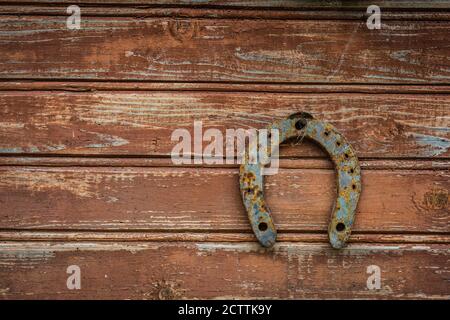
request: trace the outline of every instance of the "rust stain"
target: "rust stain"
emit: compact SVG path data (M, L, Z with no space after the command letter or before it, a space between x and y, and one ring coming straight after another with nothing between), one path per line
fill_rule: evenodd
M164 300L173 300L181 298L184 290L180 289L180 284L177 282L165 280L160 280L154 284L154 290L147 293L143 295L151 299Z

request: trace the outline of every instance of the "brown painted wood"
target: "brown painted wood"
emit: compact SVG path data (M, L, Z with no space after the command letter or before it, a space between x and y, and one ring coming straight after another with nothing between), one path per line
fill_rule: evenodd
M352 245L342 250L333 250L328 245L290 243L278 244L271 250L262 249L257 243L113 243L17 243L5 242L0 245L0 298L6 299L17 298L25 299L42 298L70 299L76 298L151 299L210 298L351 298L449 299L449 251L447 245ZM67 290L66 283L68 275L66 271L69 265L78 265L81 270L81 290ZM377 265L381 271L381 288L373 291L367 288L368 276L367 267Z
M58 298L137 299L218 298L301 298L450 299L449 245L450 241L450 121L450 62L449 58L450 10L449 1L378 1L382 14L382 30L368 30L366 9L373 1L247 0L166 1L154 0L5 0L0 8L0 218L0 299ZM327 224L335 192L333 167L320 150L309 143L283 147L280 174L266 178L266 196L279 231L278 244L271 250L261 248L252 234L240 199L236 164L174 166L169 157L174 144L169 137L177 127L192 130L194 120L202 120L205 128L261 128L275 119L303 110L335 125L355 147L363 170L363 191L349 248L334 251L327 243ZM82 30L66 29L67 5L80 4L82 12ZM68 265L80 265L82 272L82 290L67 290ZM367 289L367 266L381 267L381 290Z
M110 4L131 5L144 5L148 7L155 6L171 6L208 7L208 8L216 6L222 7L242 9L249 8L282 8L294 10L295 9L349 9L358 10L365 9L374 3L370 0L303 0L266 0L262 1L258 0L207 0L197 1L193 0L189 1L185 0L25 0L3 0L2 3L23 4L37 3L41 4L48 3L53 4L66 3L71 4L106 5ZM450 4L445 0L435 0L431 1L423 0L380 0L375 3L383 9L450 9Z
M331 123L344 134L355 149L359 157L384 158L403 157L442 158L450 156L450 134L447 129L450 125L449 94L430 95L396 94L319 94L195 92L101 92L83 93L35 91L20 92L0 91L0 153L19 154L29 153L36 154L122 155L168 156L178 141L171 141L171 134L175 129L186 128L193 134L194 121L203 121L203 131L209 128L218 128L224 135L227 129L263 128L274 120L302 110L310 112L318 118ZM321 150L306 141L302 145L283 149L282 156L324 156Z
M57 230L128 230L205 232L228 231L250 232L250 227L240 196L238 184L238 170L225 168L150 168L130 167L126 168L108 167L99 168L85 167L0 167L0 202L2 206L0 217L2 229ZM400 233L436 233L450 232L449 199L450 182L448 170L362 170L363 189L353 230L357 232ZM279 174L267 177L265 185L266 198L272 210L277 227L280 232L306 231L313 232L326 232L329 216L335 195L334 171L329 169L280 169Z
M316 21L187 19L183 20L170 19L106 18L84 17L81 30L67 30L65 17L26 17L4 16L0 21L0 77L8 79L79 79L175 81L216 81L332 83L377 83L448 84L450 77L448 39L450 31L450 23L441 21L386 21L381 30L368 30L364 21Z
M125 6L90 6L81 6L80 10L83 18L88 17L125 17L148 18L196 18L229 19L300 20L355 20L366 21L370 15L366 13L366 8L357 9L347 8L328 10L322 10L319 8L311 10L286 10L282 8L256 8L242 10L238 10L229 7L223 8L212 8L210 7L206 10L200 7L164 7L141 6L137 5ZM383 8L382 17L383 21L392 20L423 21L450 21L450 12L440 9L434 8L430 9L418 8L404 8L400 11L397 9ZM67 11L68 4L53 5L31 5L28 3L25 5L21 4L17 5L4 5L0 6L0 15L68 16Z

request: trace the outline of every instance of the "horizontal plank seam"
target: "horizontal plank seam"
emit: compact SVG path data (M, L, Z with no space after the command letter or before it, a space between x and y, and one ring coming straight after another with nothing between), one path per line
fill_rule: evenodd
M372 96L377 95L392 95L396 94L407 95L450 95L450 89L445 89L449 91L432 91L435 89L431 88L425 90L415 89L418 91L399 90L383 89L373 92L368 92L369 88L365 89L339 90L341 89L326 89L316 88L308 92L300 89L287 91L274 89L270 90L262 89L235 89L231 88L219 89L196 89L191 88L187 89L179 88L172 88L168 89L158 88L151 89L135 88L63 88L41 88L37 89L31 88L17 89L1 88L0 86L0 92L9 93L32 92L61 92L76 93L105 92L109 93L120 92L170 92L205 93L258 93L263 94L268 93L305 95L330 94L349 94L368 95Z
M73 167L91 167L106 168L111 167L134 168L187 168L210 169L231 169L238 168L239 164L206 165L202 164L189 164L179 165L171 164L169 155L108 155L50 154L9 154L5 153L0 155L0 167L52 167L56 168ZM402 157L368 158L360 157L359 160L363 170L379 170L396 169L439 171L450 169L450 157L438 158L408 158ZM293 165L287 165L281 162L278 168L285 169L332 169L332 162L326 157L295 157L289 156L287 157L279 156L280 161L286 160L297 161L306 160L315 161L330 161L328 167L322 164L314 165L305 165L300 164L293 168ZM124 164L118 163L82 163L76 162L85 160L99 161L106 160L115 160L130 161L135 160L164 161L164 163L150 163L146 164L140 163L132 164L128 163ZM375 162L377 161L387 162L391 161L396 162L409 161L412 165L397 163L371 166L370 162ZM52 163L25 162L28 158L36 161L49 159L56 162ZM420 161L424 163L414 166L414 161ZM73 160L73 162L65 162L59 163L56 161L65 161ZM442 163L442 165L436 165L437 162Z
M399 82L395 83L383 82L372 82L368 83L362 82L306 82L270 81L266 82L262 81L228 81L224 80L212 81L203 81L197 80L183 81L135 79L98 78L100 79L86 78L64 78L54 77L50 78L40 77L32 78L0 77L0 82L7 82L11 83L22 81L29 81L34 83L39 82L57 82L90 83L94 82L103 83L129 83L139 85L140 83L151 84L212 84L247 85L266 85L289 86L352 86L369 86L373 87L380 86L399 87L397 86L414 87L418 87L422 85L416 83L405 83ZM439 87L450 86L450 82L446 83L438 82L428 82L422 86L429 87Z
M39 233L45 232L46 233L126 233L164 234L189 234L193 233L204 234L235 234L240 235L244 234L249 235L253 235L252 231L248 229L219 229L215 230L209 229L147 229L95 229L97 228L89 229L65 229L27 228L0 228L0 234L3 232L16 232ZM368 231L356 231L352 232L352 235L389 235L393 236L398 235L423 236L450 236L450 232L411 231L375 231L372 230ZM296 230L279 230L277 234L283 234L326 235L328 231L324 230ZM235 232L239 230L239 234Z
M11 167L26 167L31 168L35 167L60 168L99 168L97 169L106 168L113 168L117 167L126 169L129 168L163 168L171 169L175 168L184 169L182 168L189 169L238 169L238 166L232 167L219 167L197 166L182 166L154 165L156 166L148 165L134 165L136 166L128 165L86 165L76 164L62 165L42 164L22 165L0 164L0 168ZM393 170L424 171L445 171L450 170L448 167L442 168L443 167L433 168L434 167L409 168L390 166L392 167L365 167L361 170L367 170L374 171ZM299 170L331 170L334 168L312 167L305 167L299 166L294 168L290 167L280 167L280 169Z
M312 19L304 18L276 18L278 19L268 17L260 18L236 17L235 18L231 17L215 17L214 20L234 20L238 21L247 20L252 21L263 20L278 21L282 22L287 21L345 21L349 20L354 21L365 21L366 18L355 18L353 19L349 18L345 19L341 18L337 18L333 19L329 18L318 19L316 18ZM433 22L450 22L450 16L445 19L414 19L408 18L402 19L396 18L391 20L386 17L382 18L385 20L394 21L410 21ZM0 17L12 16L16 16L20 15L21 17L26 16L46 17L53 16L60 16L62 15L38 14L33 15L29 14L24 15L19 13L12 13L10 14L0 13ZM149 19L153 18L158 19L169 18L166 16L162 15L160 16L137 17L133 16L118 16L125 18L131 17L135 18L139 20ZM179 19L188 19L207 20L211 20L211 17L186 17L180 16ZM86 14L82 16L89 17L106 17L104 18L113 17L119 17L115 14L98 16L100 15L91 16ZM67 17L66 15L61 17Z
M40 158L46 157L51 158L89 158L110 159L114 159L118 158L123 159L159 159L164 160L171 159L171 156L166 154L154 154L150 155L144 154L134 154L120 155L110 154L112 155L104 154L74 154L66 153L68 154L37 153L20 153L20 156L19 153L1 153L0 157L35 157ZM361 157L358 159L367 161L376 160L412 160L433 161L437 161L450 160L450 157L433 158L421 157L387 157ZM283 155L280 155L280 159L290 159L294 160L297 159L320 160L327 159L327 157L309 156L294 157L292 156L283 157ZM280 146L289 146L289 143L285 144L284 143Z
M335 21L350 20L363 21L367 19L370 15L366 13L366 8L346 8L342 9L336 8L321 9L307 8L303 9L287 8L272 8L220 7L199 8L187 7L151 7L120 5L115 7L110 5L106 6L76 4L87 10L99 10L94 12L84 12L82 16L89 17L117 17L138 19L157 18L182 18L197 19L202 20L206 19L223 20L247 20L294 21L300 21L304 20L313 21ZM450 8L444 8L429 9L417 8L387 8L380 6L383 13L383 20L396 21L448 21L450 18ZM0 5L7 6L6 12L0 12L0 16L14 16L18 15L34 17L38 16L66 17L67 15L65 11L68 5L66 4L55 8L56 4L51 7L44 4L40 5L36 4L16 5L1 3L0 1ZM37 8L41 10L36 12L26 11L27 7L30 9ZM157 10L174 10L170 12L161 12ZM146 12L146 10L156 10L154 12ZM136 10L136 12L130 12L126 10ZM116 10L118 9L122 9L122 12ZM115 10L109 13L108 10ZM13 10L17 7L17 11ZM59 12L54 10L62 10Z
M210 4L192 1L191 3L164 4L162 3L149 3L149 1L128 1L123 1L119 2L113 1L105 1L101 2L88 0L86 1L70 1L66 0L61 1L53 0L27 1L21 1L11 0L7 1L3 0L0 4L7 5L18 5L22 6L31 5L35 6L39 5L43 6L54 5L62 5L73 4L100 7L118 7L153 8L194 8L211 9L218 8L226 10L285 10L289 11L296 10L315 10L322 11L335 10L336 5L330 4L323 5L323 1L317 1L318 5L301 5L299 0L299 6L285 6L279 5L275 6L265 5L244 5L230 4L226 5L216 4ZM420 7L424 10L441 10L450 9L449 3L445 6L439 5L435 6L434 1L429 1L426 7ZM384 8L391 10L414 10L411 5L403 6L400 1L397 7L388 6ZM359 10L364 7L352 5L354 6L347 5L341 9L348 10ZM387 3L395 3L397 0L392 0Z
M197 240L199 239L186 240L182 239L178 240L165 240L161 239L157 240L129 239L131 240L123 239L107 239L103 240L99 239L63 239L65 240L57 239L53 240L49 239L4 239L6 240L1 240L0 247L7 242L20 243L94 243L98 242L105 243L119 243L123 242L136 243L192 243L236 243L234 244L254 243L248 240L237 241L223 240ZM358 245L370 244L371 245L387 246L390 244L419 245L445 245L449 244L448 242L432 241L423 242L415 241L405 241L375 242L371 241L351 242L350 240L349 244ZM276 242L284 244L283 245L303 243L313 244L327 244L323 242L311 240L310 241L303 239L298 241L290 240Z
M230 4L232 5L209 4L201 3L202 2L187 4L173 4L151 3L148 1L130 1L114 2L72 1L64 1L42 0L38 2L36 1L15 1L0 1L0 5L19 6L41 6L58 5L63 6L69 4L83 5L90 7L104 7L121 8L125 7L130 8L140 8L149 9L153 8L168 9L174 8L195 9L211 9L234 10L246 10L250 11L257 10L263 10L270 11L274 10L279 11L300 11L304 10L327 11L339 9L352 11L359 10L364 7L348 6L339 8L335 5L319 6L303 5L298 7L286 6L262 6L258 5L254 6ZM421 7L420 10L450 10L450 5L444 6L432 6L434 5L433 1L429 1L429 7ZM394 11L399 10L416 10L416 8L412 8L410 5L404 6L399 5L398 7L384 7L385 9ZM395 2L396 0L390 1Z
M28 242L51 242L56 243L60 242L67 243L90 242L130 242L153 243L155 242L160 243L184 243L188 242L203 243L256 243L256 238L254 242L250 239L237 239L233 240L229 239L200 239L193 237L191 239L187 238L174 239L158 238L153 239L137 238L133 239L121 238L107 238L103 239L97 238L88 238L84 239L70 238L63 239L59 238L42 238L38 239L22 238L4 238L3 240L0 234L0 246L6 242L17 242L21 243ZM348 244L364 244L364 243L383 246L389 244L403 244L422 245L437 244L446 245L450 244L450 239L442 241L436 240L413 240L405 239L403 240L399 239L397 240L389 239L385 241L371 241L367 239L350 239ZM324 240L309 238L311 239L299 238L298 240L290 238L291 239L280 239L276 242L285 244L292 243L306 243L327 244L328 242Z
M59 9L65 8L70 4L75 4L82 7L93 9L124 9L147 10L169 9L178 10L203 11L207 12L210 11L245 12L285 12L289 13L318 12L359 12L364 11L364 14L367 14L365 10L368 6L352 7L348 6L344 7L333 6L325 7L307 7L293 7L271 6L249 6L227 5L184 4L138 4L129 2L119 3L96 2L94 3L74 1L61 2L55 1L48 2L44 1L37 2L5 1L0 1L0 5L4 6L21 8L32 7ZM406 6L392 7L380 5L380 8L387 12L435 12L437 13L450 11L450 6L444 7L440 6L434 7L418 7ZM434 3L430 1L431 6Z

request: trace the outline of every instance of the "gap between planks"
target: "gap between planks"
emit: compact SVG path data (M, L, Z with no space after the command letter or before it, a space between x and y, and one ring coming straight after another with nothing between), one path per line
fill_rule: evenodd
M124 81L106 80L102 81L76 80L65 81L61 80L40 80L26 79L22 80L18 79L13 80L5 79L0 79L0 91L55 91L84 92L107 91L128 91L132 92L143 91L189 91L212 92L246 92L281 93L302 93L306 94L323 93L351 93L384 94L446 94L450 93L450 85L436 85L390 84L323 84L319 83L315 84L275 83L277 84L250 82L246 83L240 82L201 82L147 81Z
M178 232L132 231L128 232L124 231L56 231L2 230L0 233L0 241L15 241L19 242L32 241L63 241L67 242L86 241L99 241L152 242L257 242L253 234L246 232L239 233L233 232ZM415 244L450 243L450 234L446 233L438 234L414 233L353 233L350 238L349 243L378 243L382 244L389 243ZM326 233L296 232L280 232L277 237L277 242L322 243L328 243L328 237Z
M371 15L366 12L368 6L350 10L347 8L330 8L327 10L313 9L293 10L285 10L278 8L267 9L238 7L236 8L214 8L210 7L203 8L181 7L168 6L163 8L131 5L112 6L112 5L105 6L85 5L80 4L82 16L87 17L127 17L139 19L158 18L233 19L244 19L255 20L259 19L270 20L358 20L365 21ZM393 9L382 7L382 20L403 20L426 21L450 21L450 14L447 8L431 9L425 10L421 8L403 8ZM67 5L54 4L50 5L42 4L38 5L22 4L8 4L0 6L0 15L8 16L17 15L40 16L67 16Z
M164 157L107 157L91 156L85 157L65 155L57 156L22 156L12 155L10 156L0 156L0 166L32 166L55 167L168 167L191 168L238 168L239 164L207 165L174 165L169 157ZM375 159L367 159L359 159L360 165L363 170L380 170L391 169L402 170L406 169L411 170L446 170L450 169L450 161L447 159ZM285 158L280 157L280 168L289 169L333 169L333 163L327 158Z

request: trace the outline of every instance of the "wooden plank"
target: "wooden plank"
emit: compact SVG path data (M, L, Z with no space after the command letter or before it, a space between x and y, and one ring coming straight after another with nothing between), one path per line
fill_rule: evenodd
M190 0L29 0L25 1L21 0L3 0L2 3L23 4L37 3L42 4L46 3L55 4L65 3L72 4L103 5L114 4L128 5L157 6L177 6L204 7L212 7L216 6L231 9L235 7L239 9L250 8L278 8L295 9L299 10L304 9L349 9L358 10L365 9L374 3L370 0L307 0L266 0L262 1L258 0L204 0L200 1ZM409 9L413 8L418 9L450 9L450 3L446 0L379 0L375 3L383 9Z
M310 112L318 118L331 123L343 133L355 149L359 157L382 158L448 158L450 154L450 122L449 95L445 94L426 95L345 94L238 93L218 92L69 92L27 91L13 92L0 92L0 153L13 154L118 155L169 156L177 141L171 141L171 134L175 129L186 128L193 134L194 121L203 121L203 132L209 128L218 128L224 136L227 129L263 128L274 120L302 110ZM304 140L303 145L283 149L280 153L284 156L307 156L324 157L323 151Z
M215 231L251 232L248 220L241 201L238 180L238 170L223 168L150 168L130 167L126 168L108 167L0 167L0 202L2 206L0 217L2 230L102 230L210 232ZM450 183L449 170L362 170L363 189L353 230L357 232L398 233L450 233L449 197ZM334 172L330 169L280 169L278 174L266 177L265 190L268 203L272 210L277 227L280 232L325 232L335 196Z
M48 298L65 299L87 298L108 299L126 299L237 298L304 298L308 299L329 298L450 299L450 289L449 248L445 245L352 245L342 250L333 250L328 245L288 243L279 244L270 250L262 249L257 243L133 243L6 243L0 244L0 298L5 299L19 298L24 299ZM66 271L70 265L78 265L81 273L81 290L68 290L66 283L69 276ZM369 278L377 266L380 271L380 289L368 289Z
M371 14L366 13L366 7L358 10L351 10L351 8L341 8L337 7L330 10L288 10L281 8L268 10L265 8L255 8L243 10L233 10L229 8L201 8L193 6L189 7L169 7L129 6L120 5L122 6L81 6L81 11L82 17L110 17L165 18L200 18L223 19L250 19L291 20L361 20L366 21ZM437 10L431 10L420 8L409 8L401 10L396 9L382 8L382 20L435 21L450 21L450 12L441 9ZM0 6L0 15L67 16L67 4L63 5L31 5L28 3L25 5L4 5Z
M450 77L449 49L447 40L450 34L450 24L446 22L418 21L386 21L380 30L369 30L364 21L314 21L185 19L98 18L85 16L81 30L67 30L65 17L26 17L4 16L0 22L0 77L7 79L82 79L168 81L262 82L295 83L347 83L448 84Z

